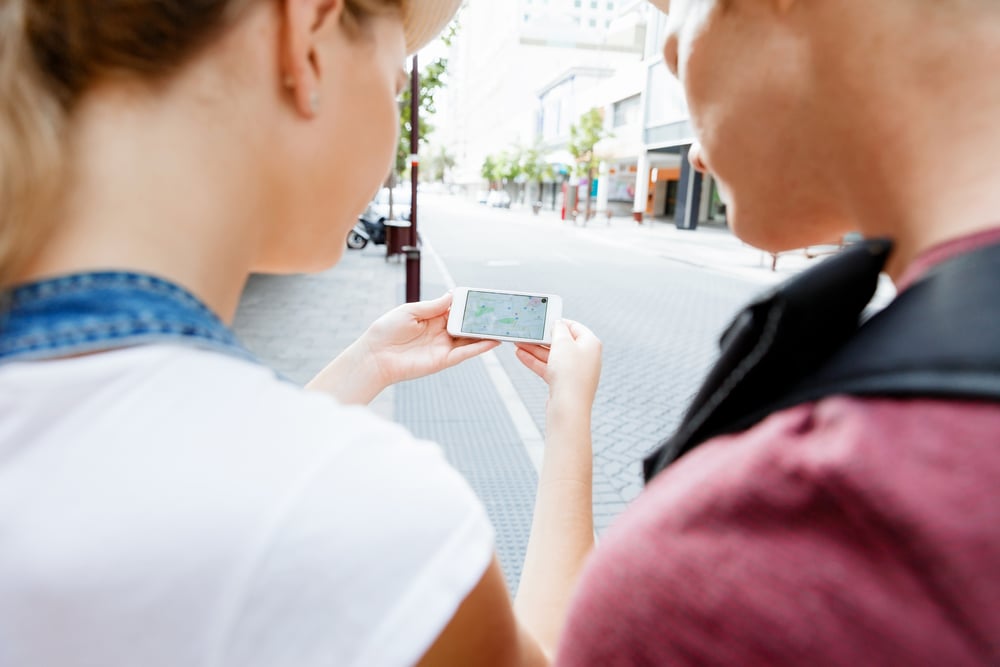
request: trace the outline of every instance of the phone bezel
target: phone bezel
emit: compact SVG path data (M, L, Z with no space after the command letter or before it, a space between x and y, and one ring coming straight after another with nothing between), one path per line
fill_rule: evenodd
M553 324L562 317L562 298L558 295L553 294L521 290L506 290L490 288L468 287L458 287L453 290L453 299L447 325L447 332L454 337L511 342L518 342L543 345L551 345ZM467 333L461 330L469 292L483 292L516 296L538 297L548 299L548 305L544 327L544 336L542 340L507 336Z

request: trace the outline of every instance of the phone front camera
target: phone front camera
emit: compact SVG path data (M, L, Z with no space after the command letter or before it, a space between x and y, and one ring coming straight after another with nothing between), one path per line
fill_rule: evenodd
M547 303L548 299L543 297L541 300L541 303Z

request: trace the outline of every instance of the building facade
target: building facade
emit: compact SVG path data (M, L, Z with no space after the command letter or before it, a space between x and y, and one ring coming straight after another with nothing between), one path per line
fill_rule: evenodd
M486 156L516 147L531 147L540 139L539 94L551 88L554 80L573 70L612 73L624 64L640 62L646 38L644 32L622 33L610 40L607 28L617 14L620 0L518 0L514 2L497 2L493 0L467 0L461 14L461 26L449 53L449 83L445 96L437 141L446 146L456 159L453 177L458 184L474 189L482 186L481 169ZM549 131L558 132L575 120L570 109L565 107ZM556 104L554 95L548 102Z
M575 173L568 149L570 126L592 107L602 109L607 137L595 149L602 163L591 190L597 215L632 215L635 219L668 221L689 230L706 221L725 221L725 212L714 182L691 169L687 156L694 137L682 87L662 63L662 46L665 40L666 17L644 0L519 0L515 3L468 0L463 10L462 27L450 53L451 85L441 140L456 157L455 180L472 191L484 188L481 169L486 156L516 147L538 147L552 168L541 184L527 183L518 188L525 203L541 201L544 207L573 209L587 195L586 180Z

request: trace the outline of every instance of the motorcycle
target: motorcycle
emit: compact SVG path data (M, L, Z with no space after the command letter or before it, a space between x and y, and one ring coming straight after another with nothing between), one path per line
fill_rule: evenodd
M376 245L384 245L386 242L386 227L383 218L379 217L369 216L363 214L358 217L358 221L349 233L347 237L347 247L351 249L362 249L370 242Z

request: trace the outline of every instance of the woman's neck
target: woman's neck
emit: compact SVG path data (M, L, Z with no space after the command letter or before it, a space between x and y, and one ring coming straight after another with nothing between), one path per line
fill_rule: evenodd
M232 128L216 127L196 109L178 107L160 98L154 107L130 97L105 94L92 97L74 116L68 178L69 186L54 233L20 281L80 271L120 269L154 274L182 285L202 300L225 321L231 321L257 250L257 221L262 211L249 175Z

